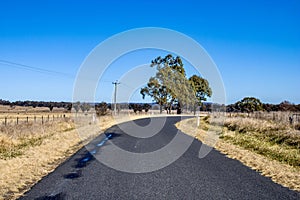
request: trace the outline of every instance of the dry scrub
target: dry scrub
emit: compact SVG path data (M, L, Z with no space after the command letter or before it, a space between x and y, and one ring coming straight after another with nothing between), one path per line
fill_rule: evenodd
M257 152L259 154L266 156L270 158L290 165L296 167L300 167L300 131L294 129L285 124L277 123L270 121L253 119L241 118L227 118L223 126L227 129L221 137L225 140L249 150ZM227 134L225 133L232 130L233 134Z
M0 159L9 159L18 156L22 155L27 148L35 146L40 145L44 139L51 137L54 133L59 132L63 132L73 130L75 127L71 120L68 118L59 121L42 124L38 123L31 123L25 124L25 123L18 125L11 125L3 126L5 125L0 126Z
M262 175L270 177L273 181L297 191L300 191L300 152L299 148L300 132L284 124L276 123L271 121L236 117L226 119L224 123L224 127L219 127L220 123L217 118L212 117L210 121L208 116L202 118L199 129L196 126L196 118L185 120L177 124L177 127L184 132L215 148L228 156L228 157L239 160L244 164L257 171L261 172Z
M117 123L124 122L133 119L145 117L149 115L135 115L130 117L126 116L115 118L111 116L106 116L100 117L95 123L91 122L90 118L81 118L80 123L74 124L74 121L70 119L65 119L61 121L55 121L44 125L38 124L26 124L2 127L1 125L0 132L0 199L15 199L19 197L32 186L43 177L52 171L63 161L82 147L92 139L99 135L99 133Z

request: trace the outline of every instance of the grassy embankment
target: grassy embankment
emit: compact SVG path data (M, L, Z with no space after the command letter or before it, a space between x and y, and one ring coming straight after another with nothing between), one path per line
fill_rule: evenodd
M292 127L288 124L275 122L271 120L268 120L249 118L243 115L232 117L227 117L224 121L215 116L206 116L201 119L200 127L196 128L196 119L189 119L179 123L177 127L184 132L197 138L205 143L214 147L231 158L239 160L246 165L268 177L272 178L273 181L290 188L294 190L300 191L300 131L294 128L299 126Z

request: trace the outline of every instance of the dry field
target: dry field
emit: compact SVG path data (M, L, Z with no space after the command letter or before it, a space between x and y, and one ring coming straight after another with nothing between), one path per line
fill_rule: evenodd
M77 113L79 114L64 113L63 110L55 110L50 113L45 107L38 110L19 108L15 108L14 111L0 111L0 118L4 116L13 120L17 117L24 120L28 116L50 116L50 120L41 123L41 121L22 121L17 125L14 120L6 124L0 121L0 199L15 199L20 196L38 181L52 171L62 162L71 155L81 148L100 133L113 125L127 121L150 116L149 114L136 114L120 113L119 117L106 116L100 117L93 121L91 113L87 114ZM295 190L300 191L299 158L299 134L296 130L289 126L267 120L261 120L250 119L244 116L236 116L228 117L225 122L224 127L220 126L219 117L209 117L201 116L201 128L196 128L196 119L188 119L177 124L178 127L185 132L214 147L232 158L237 159L266 176L270 177L276 182ZM59 116L66 116L52 119L52 115ZM262 147L270 149L269 151L257 147Z
M178 123L177 127L187 134L192 136L213 147L231 158L236 159L265 176L270 177L273 181L297 191L300 191L300 131L287 123L281 123L270 120L262 119L257 119L239 115L224 118L224 121L214 115L202 117L200 125L197 129L195 118L186 120Z
M34 108L30 106L27 107L17 106L12 107L4 105L0 105L0 113L5 114L17 113L22 114L26 113L29 114L41 114L45 112L50 112L49 108L47 107L36 107ZM64 113L62 112L67 111L63 108L58 108L54 107L52 112L55 113Z
M32 186L43 177L55 169L63 161L105 130L115 124L135 119L150 116L148 115L131 115L129 118L128 115L121 115L116 118L111 116L105 116L98 118L94 122L92 119L92 114L80 114L74 115L56 112L55 114L65 114L66 118L59 118L42 123L38 122L24 122L17 124L14 122L7 124L0 123L0 199L15 199L19 197ZM31 112L19 112L19 114L14 112L1 113L1 115L13 118L17 116L27 116L29 113L36 116L48 114L46 111L42 112Z

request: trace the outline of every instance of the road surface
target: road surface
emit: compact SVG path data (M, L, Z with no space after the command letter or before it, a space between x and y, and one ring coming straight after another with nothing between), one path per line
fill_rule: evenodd
M194 140L187 150L181 157L171 164L161 169L150 172L140 173L123 172L110 167L97 160L101 160L101 151L109 145L114 144L127 151L138 153L145 153L154 151L160 149L169 143L175 138L176 134L182 135L184 134L178 131L174 125L176 122L180 121L180 117L168 117L164 126L160 132L149 138L137 138L129 134L124 133L118 126L112 127L89 144L88 148L97 147L93 153L83 148L66 161L59 166L55 171L44 178L22 197L20 199L24 200L31 199L41 200L60 199L153 199L245 199L300 199L300 194L296 192L292 191L273 182L268 178L262 176L258 173L243 165L239 161L228 158L224 155L213 149L206 157L200 159L198 156L202 143L198 140ZM134 122L140 126L144 126L147 133L157 127L149 127L150 119L141 119ZM125 132L127 132L133 127L132 123L125 123L121 125L127 128ZM115 153L109 156L111 160L120 159L120 154ZM99 159L96 159L91 155L93 154ZM161 120L159 117L152 120ZM158 160L163 158L157 157Z

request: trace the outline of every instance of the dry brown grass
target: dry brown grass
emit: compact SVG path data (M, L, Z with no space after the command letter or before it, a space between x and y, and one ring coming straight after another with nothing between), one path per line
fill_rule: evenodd
M230 130L226 128L221 128L214 125L209 126L208 121L202 119L200 128L196 128L196 119L188 119L177 124L177 127L184 132L215 148L229 157L241 161L242 163L259 172L263 175L271 178L275 182L294 190L300 191L300 167L291 165L286 162L274 158L274 156L269 156L266 154L272 154L276 152L289 157L289 156L298 162L299 160L299 147L293 143L289 146L291 140L297 141L299 135L294 135L295 133L285 136L290 133L284 131L291 130L289 126L268 121L260 121L253 119L241 118L230 118L225 121L225 126L230 127L235 127ZM260 151L264 152L267 148L273 151L268 151L264 154L259 154L254 147L248 148L240 144L248 144L250 140L257 147L265 147ZM264 139L260 138L255 140L252 138L246 137L252 132L254 132L255 137L264 137ZM281 147L276 138L284 138L281 142ZM232 142L236 140L241 140L242 142L238 143ZM216 124L212 119L211 124ZM233 139L231 140L225 139L225 137ZM264 134L269 133L269 136ZM206 142L208 141L214 141L212 142Z
M19 197L32 186L43 177L52 171L63 161L95 137L101 132L117 123L124 122L130 120L150 116L148 115L134 115L130 117L126 115L115 118L111 116L103 116L95 123L91 123L89 118L81 118L81 123L75 123L70 119L62 121L57 121L47 124L33 124L12 125L1 130L0 137L0 147L3 149L1 154L0 163L0 199L15 199Z
M21 114L22 113L26 113L30 114L31 113L36 114L40 114L46 112L50 112L49 108L47 107L37 107L33 108L32 106L27 106L25 107L21 106L17 106L11 107L7 105L0 105L0 113L6 114L10 113L17 113ZM65 111L67 111L63 108L58 108L54 107L52 112L50 113L57 113L57 112L61 113Z
M64 118L54 122L52 121L43 123L45 124L31 122L27 123L22 123L18 125L14 124L0 125L0 159L9 159L21 155L29 147L33 146L40 145L43 140L47 138L52 136L55 132L63 132L71 130L75 128L75 127L70 118Z
M227 118L224 124L225 130L222 136L223 139L230 142L230 143L238 145L246 149L251 150L275 160L286 163L292 166L300 167L300 131L295 129L291 127L287 124L275 122L267 120L262 120L250 118L244 118L237 117L233 118ZM230 131L232 131L232 134L226 134Z

